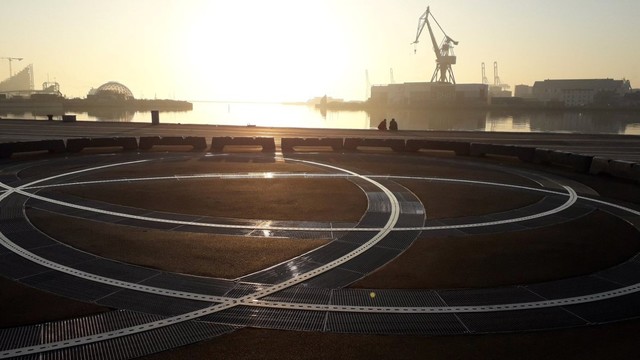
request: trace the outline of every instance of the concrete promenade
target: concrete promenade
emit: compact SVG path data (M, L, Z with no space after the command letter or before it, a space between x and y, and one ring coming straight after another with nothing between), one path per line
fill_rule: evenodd
M640 136L628 135L604 135L582 134L492 132L442 131L413 131L381 132L376 130L325 129L251 127L175 124L167 124L153 125L149 123L85 122L81 121L66 123L58 121L24 120L10 120L2 119L0 123L0 143L49 139L62 139L96 137L186 136L194 136L205 137L209 143L212 137L228 136L233 137L245 136L274 137L277 145L282 137L350 137L445 140L478 143L485 143L534 147L617 160L640 162Z
M639 210L636 177L591 175L621 164L629 175L637 176L640 159L640 136L557 134L306 129L124 123L29 121L0 120L0 150L34 151L23 143L46 140L75 155L3 157L0 163L0 294L5 324L0 326L0 358L20 357L125 359L154 354L157 359L219 357L227 358L256 358L247 353L259 348L264 358L286 359L288 354L313 358L424 358L441 351L433 345L451 341L472 345L467 352L455 343L443 349L459 358L519 358L524 353L537 358L624 358L636 350L640 295ZM153 137L199 137L198 151L144 151L143 140ZM248 252L257 243L262 257L280 252L274 246L302 246L310 239L328 243L276 260L263 260L257 271L240 265L259 259ZM225 137L262 137L270 140L263 152L225 152L215 144ZM297 152L292 148L311 138L344 139L333 153ZM84 139L123 139L122 151L113 152L114 142L100 141L90 151L79 153ZM428 152L444 150L465 156L436 156L411 154L410 139ZM357 225L344 203L368 203ZM220 275L227 257L235 261L239 275ZM247 212L262 203L275 205L254 215ZM347 355L328 352L349 347L359 351ZM364 149L397 145L394 152ZM331 209L331 218L317 218L324 208ZM489 156L520 157L521 163ZM271 346L250 345L266 337ZM210 273L198 273L200 258ZM240 344L231 352L225 350L236 338ZM488 350L478 352L477 344L488 343ZM298 209L291 200L297 197L304 199ZM308 347L320 343L321 352ZM248 194L258 202L243 201ZM293 189L308 191L297 196Z

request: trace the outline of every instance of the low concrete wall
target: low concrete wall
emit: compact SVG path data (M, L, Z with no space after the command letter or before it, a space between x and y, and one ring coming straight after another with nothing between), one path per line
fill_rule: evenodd
M138 150L138 144L136 138L132 137L119 137L117 138L76 138L68 139L66 143L66 148L68 152L79 152L86 148L115 147L120 147L124 150Z
M0 158L9 158L15 153L48 151L50 153L56 153L65 152L66 148L63 140L50 140L32 141L8 143L0 144Z
M591 156L547 149L535 149L534 161L538 163L559 165L567 167L580 172L588 173L591 167L593 156Z
M405 151L410 152L416 152L422 150L450 151L454 151L456 155L464 156L468 156L470 153L470 144L467 142L437 140L436 140L410 139L406 141Z
M166 137L152 136L150 137L140 137L139 142L139 149L144 150L148 150L157 145L164 146L191 146L193 150L206 150L207 146L206 139L203 137Z
M534 161L534 159L536 148L530 147L524 147L513 145L492 144L480 143L470 143L470 156L476 156L495 155L516 157L520 159L521 161L530 162Z
M601 157L594 157L592 160L591 165L589 171L589 173L594 175L605 174L607 173L609 166L609 162L613 160Z
M614 160L609 163L609 168L608 173L611 175L622 178L637 181L635 182L640 182L640 164L632 162L619 160Z
M360 147L385 148L389 148L396 152L401 152L405 151L405 139L373 138L344 138L344 151L358 151Z
M309 147L330 147L333 151L338 152L342 152L344 149L344 138L281 138L281 149L283 153L288 152L294 152L300 150L300 148Z
M211 151L216 152L222 152L226 146L262 146L262 152L275 153L275 142L274 138L264 137L213 137L212 140Z
M282 138L282 152L291 152L296 151L295 147L316 147L321 146L330 147L335 151L347 150L357 151L359 147L388 148L398 152L415 152L423 149L427 150L452 151L459 155L481 156L490 154L517 157L523 161L532 161L537 163L564 166L580 172L589 173L594 175L603 174L619 178L640 182L640 163L618 160L547 149L541 149L511 145L476 143L419 139L409 139L405 143L404 139L370 138L292 138ZM206 139L202 137L165 137L151 136L140 138L140 146L135 137L103 138L73 138L66 140L49 140L0 143L0 158L7 158L18 152L30 152L47 151L51 153L62 152L79 152L86 148L119 147L125 150L149 149L156 145L182 146L180 145L192 146L194 150L206 150ZM213 137L211 151L222 152L225 146L260 146L262 152L275 153L275 139L268 137ZM274 161L266 158L259 161Z
M612 160L598 157L593 159L589 172L592 174L597 175L605 174L619 178L636 181L640 183L640 164L634 162L619 160Z

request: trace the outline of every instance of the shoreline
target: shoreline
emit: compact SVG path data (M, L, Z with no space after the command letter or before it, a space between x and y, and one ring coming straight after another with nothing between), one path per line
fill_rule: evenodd
M604 105L574 106L567 106L559 104L529 103L525 101L509 103L487 104L470 103L468 104L453 103L449 104L427 104L405 105L381 104L372 103L365 101L360 102L352 101L346 101L344 102L331 102L324 104L314 104L315 108L321 111L365 111L369 113L374 113L382 111L423 111L428 112L483 111L489 112L494 111L531 112L611 112L634 113L640 113L640 106L608 106Z
M238 126L255 125L261 127L303 127L309 129L331 129L345 131L349 129L367 130L375 128L382 119L396 118L400 131L478 131L567 133L571 132L595 134L631 134L640 135L640 126L638 112L609 110L596 111L576 110L542 110L530 111L523 109L497 107L489 109L459 108L422 110L424 109L381 108L368 110L330 110L326 111L307 105L292 105L288 104L258 105L249 103L236 106L231 104L195 102L191 111L159 109L159 123L188 124L219 124L219 126L234 125ZM101 122L151 122L153 114L149 111L135 110L112 107L101 107L87 112L77 111L69 111L67 115L76 116L78 120ZM13 119L47 120L47 115L54 115L54 120L60 120L65 113L62 107L31 109L26 107L13 111L8 111L0 106L0 118Z

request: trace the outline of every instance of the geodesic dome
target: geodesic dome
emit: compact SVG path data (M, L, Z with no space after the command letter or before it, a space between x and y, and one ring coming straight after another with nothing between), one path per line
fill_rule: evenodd
M94 95L99 96L109 96L121 98L126 99L133 99L134 97L132 91L124 85L120 83L111 81L113 82L108 82L102 85L95 90Z

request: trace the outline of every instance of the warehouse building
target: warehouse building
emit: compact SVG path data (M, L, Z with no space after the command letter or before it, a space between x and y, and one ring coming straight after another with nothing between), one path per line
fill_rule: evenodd
M611 96L622 97L631 92L631 86L629 80L597 79L572 79L570 80L552 80L536 81L533 86L532 93L533 98L546 102L558 102L568 106L581 106L590 105L597 101L598 96Z

